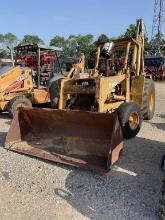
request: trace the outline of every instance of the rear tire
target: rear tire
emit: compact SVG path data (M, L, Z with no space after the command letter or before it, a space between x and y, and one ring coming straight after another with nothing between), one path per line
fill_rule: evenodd
M153 80L146 78L144 84L144 88L143 101L142 110L141 108L143 115L143 119L145 120L149 120L153 118L155 110L155 88Z
M118 116L120 123L120 124L122 128L123 136L125 139L129 139L135 137L138 133L141 127L142 121L143 120L141 110L139 105L135 103L124 103L120 105L120 106L117 110Z
M15 113L18 109L20 107L30 107L31 109L32 105L32 104L30 100L24 96L18 96L16 97L11 100L10 101L8 107L9 116L12 118L14 117Z
M58 79L58 80L52 82L50 88L50 96L51 104L52 108L57 109L58 107L59 97L59 93L58 95L61 81L61 79Z

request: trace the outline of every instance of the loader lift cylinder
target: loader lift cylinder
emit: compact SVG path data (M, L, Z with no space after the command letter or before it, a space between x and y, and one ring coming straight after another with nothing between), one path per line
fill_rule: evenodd
M37 69L38 73L37 78L37 87L40 88L40 65L41 61L40 54L41 56L40 52L40 48L38 48L37 55L38 56Z

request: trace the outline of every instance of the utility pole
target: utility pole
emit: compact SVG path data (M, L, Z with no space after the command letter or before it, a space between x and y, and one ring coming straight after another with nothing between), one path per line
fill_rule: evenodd
M151 39L153 39L156 35L157 39L156 45L155 45L159 53L161 51L160 47L161 47L162 34L161 30L162 32L162 25L164 21L164 6L165 0L155 0L154 9L154 13L152 29L152 34Z

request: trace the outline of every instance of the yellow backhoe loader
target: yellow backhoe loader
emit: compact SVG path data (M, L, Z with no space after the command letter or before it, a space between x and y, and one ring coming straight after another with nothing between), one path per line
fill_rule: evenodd
M58 91L57 110L20 108L15 116L5 141L5 148L22 153L53 161L84 167L105 172L109 170L111 165L117 161L123 146L123 138L131 138L137 135L140 129L143 119L150 119L153 117L155 105L155 90L154 85L147 72L145 72L143 55L144 51L144 27L143 20L139 19L137 23L136 39L130 38L123 38L97 45L96 67L89 73L84 72L82 68L79 72L72 71L67 78L60 79Z
M50 94L48 89L46 83L44 84L42 79L46 82L50 80L53 76L53 70L51 76L49 71L45 70L45 72L41 71L41 63L40 58L41 54L47 52L52 53L56 53L62 49L54 47L48 47L41 45L25 45L23 46L19 46L15 47L16 57L15 62L13 59L13 53L11 52L12 61L12 65L4 66L0 68L0 111L8 111L12 118L16 110L21 106L32 107L32 104L41 104L50 102ZM28 52L35 54L36 60L36 68L30 68L26 65L21 64L17 54L25 53L28 54ZM47 81L46 80L45 73L47 77Z
M65 64L77 62L69 72L70 75L74 71L78 73L79 69L78 68L79 66L83 66L82 59L79 60L71 58L63 58L62 60L58 54L61 50L60 48L41 45L23 45L13 48L15 49L16 57L15 62L13 59L13 54L11 48L12 65L4 66L0 68L0 111L8 111L12 118L16 111L20 106L32 107L32 105L38 105L46 103L51 103L54 108L55 104L55 99L57 95L57 89L55 88L58 83L60 79L66 77L62 71L62 62L65 62ZM50 59L52 60L50 64Z

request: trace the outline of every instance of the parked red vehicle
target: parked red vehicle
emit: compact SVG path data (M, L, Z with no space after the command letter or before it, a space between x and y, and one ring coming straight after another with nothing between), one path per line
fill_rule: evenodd
M37 56L33 54L29 55L25 54L27 55L22 55L20 56L20 60L25 62L25 65L29 67L33 67L37 66ZM40 55L41 65L41 66L45 64L50 64L50 62L55 60L55 55L50 54L46 53L44 53Z

